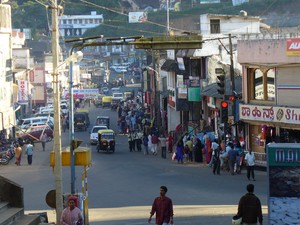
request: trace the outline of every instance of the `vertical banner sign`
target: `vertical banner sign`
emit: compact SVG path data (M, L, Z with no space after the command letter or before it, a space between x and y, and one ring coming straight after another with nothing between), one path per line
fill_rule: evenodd
M18 80L18 102L21 103L27 103L28 101L28 85L27 81L23 80Z
M296 143L272 143L267 145L268 161L269 192L268 204L269 225L275 225L282 224L299 225L300 209L300 144Z

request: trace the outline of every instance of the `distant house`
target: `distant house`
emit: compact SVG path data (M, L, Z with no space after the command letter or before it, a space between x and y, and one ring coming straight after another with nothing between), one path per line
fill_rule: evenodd
M61 36L70 37L82 36L88 29L96 27L103 23L104 21L103 15L97 15L96 11L92 11L90 15L64 15L59 17L59 27Z
M124 11L142 11L155 10L160 8L160 1L158 0L124 0L119 3Z

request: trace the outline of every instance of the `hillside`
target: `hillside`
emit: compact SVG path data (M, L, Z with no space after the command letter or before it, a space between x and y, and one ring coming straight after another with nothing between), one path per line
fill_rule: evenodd
M247 11L249 16L259 16L265 19L263 22L274 27L286 27L299 26L300 22L300 0L251 0L243 5L234 7L229 0L222 0L222 3L216 4L198 4L191 8L191 0L182 0L181 9L183 11L177 12L170 11L170 26L173 27L194 31L198 29L199 15L205 13L237 15L241 9ZM58 1L64 7L63 14L90 14L91 11L97 11L97 14L103 14L105 19L104 24L86 33L85 36L92 36L101 34L107 37L140 35L151 36L161 35L165 32L166 18L166 11L150 12L148 15L148 23L138 24L129 24L127 15L121 11L119 0L94 0L84 1L78 0ZM35 34L42 33L49 34L49 28L51 21L51 12L44 7L50 4L51 0L41 0L37 1L31 0L16 0L11 2L13 9L13 24L14 28L31 28Z

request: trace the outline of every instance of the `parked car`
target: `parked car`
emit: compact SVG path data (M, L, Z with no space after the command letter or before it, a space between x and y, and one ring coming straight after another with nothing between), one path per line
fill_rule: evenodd
M91 145L96 144L97 144L98 140L98 131L100 130L104 130L108 129L108 127L103 125L99 126L93 126L93 127L90 133L90 143Z
M39 125L41 126L36 126L30 127L25 131L20 131L18 134L18 136L24 140L26 142L27 140L36 142L40 142L42 137L42 134L45 133L47 134L48 140L47 140L48 142L52 141L53 137L53 131L49 126L45 125Z

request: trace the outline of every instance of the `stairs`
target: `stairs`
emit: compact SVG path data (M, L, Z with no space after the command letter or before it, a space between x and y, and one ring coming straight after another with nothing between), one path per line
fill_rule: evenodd
M0 225L37 225L40 223L40 219L39 216L25 215L24 214L24 210L23 208L11 207L10 206L8 202L0 202Z
M24 215L24 204L23 189L21 186L2 176L0 176L0 225L41 225L41 220L39 215Z

